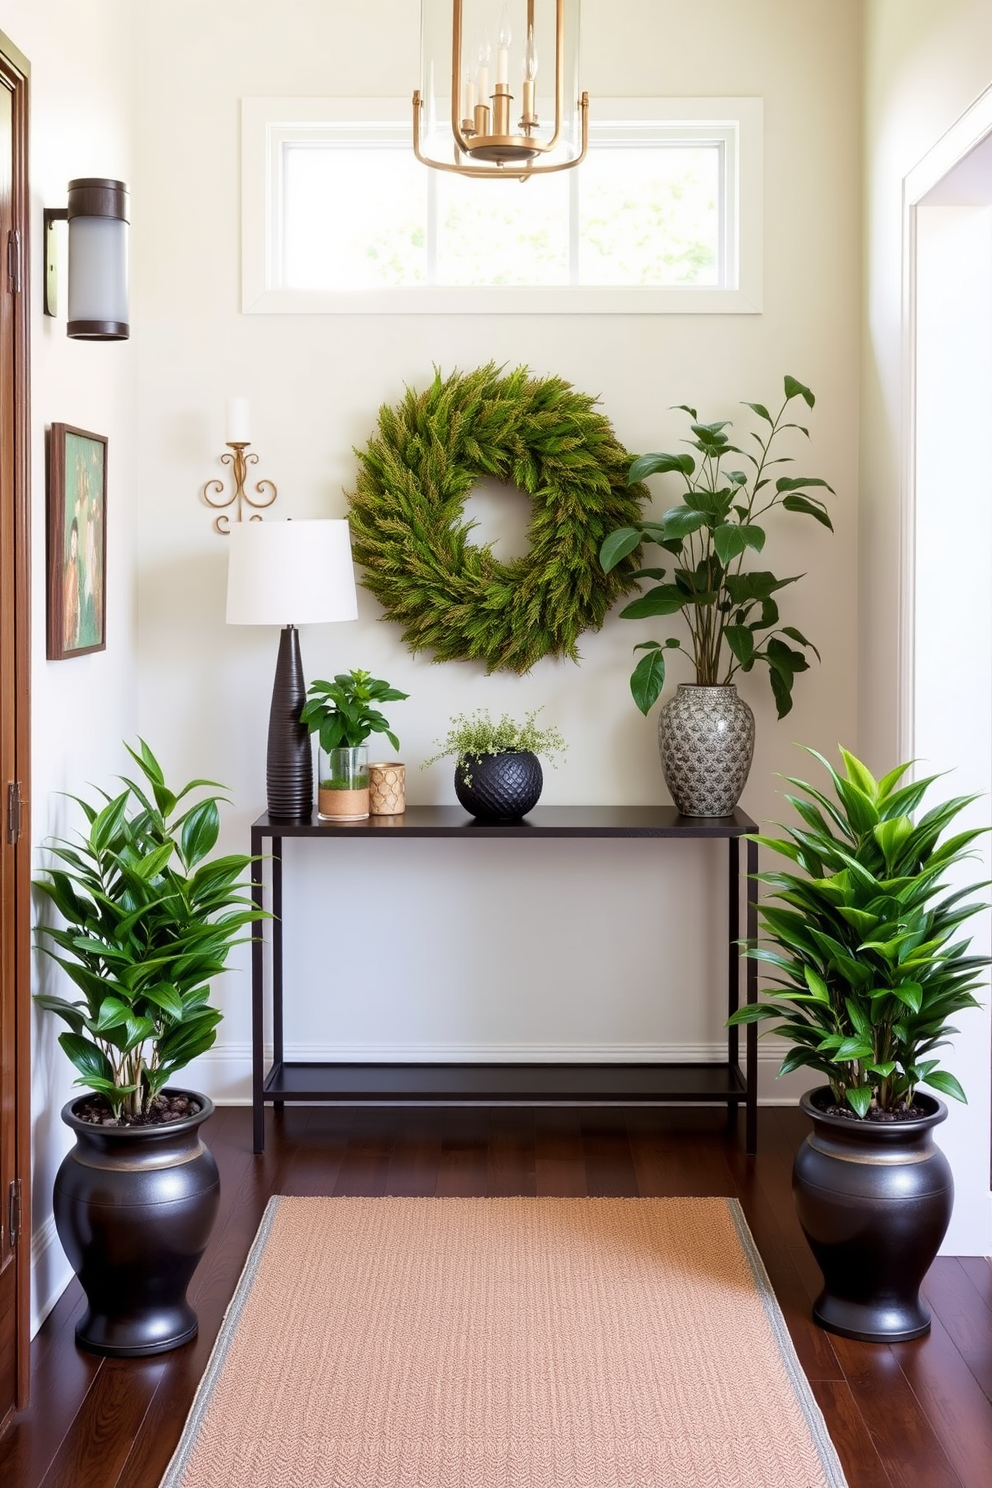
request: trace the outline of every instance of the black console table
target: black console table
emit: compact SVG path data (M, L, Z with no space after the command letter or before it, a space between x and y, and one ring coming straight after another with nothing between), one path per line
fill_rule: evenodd
M264 1151L264 1104L335 1102L341 1104L551 1104L726 1103L731 1116L744 1104L746 1151L755 1153L757 1130L757 1026L745 1026L745 1068L741 1067L739 1029L727 1029L727 1061L696 1063L579 1064L495 1063L288 1063L284 1057L283 913L282 868L284 839L305 838L343 844L353 838L374 839L384 844L406 838L516 839L586 838L719 839L728 843L727 916L728 1012L738 1009L742 979L748 1004L757 1000L757 965L739 954L741 890L740 839L758 828L740 809L723 818L688 818L669 807L539 806L518 823L481 824L456 806L409 807L404 815L337 824L311 819L292 823L261 815L251 827L252 899L261 908L264 899L263 856L269 850L272 920L262 922L252 948L253 1127L255 1153ZM747 840L744 891L747 938L757 935L757 843ZM273 1063L267 1074L264 1067L264 998L266 929L271 926Z

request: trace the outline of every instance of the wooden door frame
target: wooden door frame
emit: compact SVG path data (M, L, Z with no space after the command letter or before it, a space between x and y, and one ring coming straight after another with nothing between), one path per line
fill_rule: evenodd
M30 1375L31 1190L30 1095L31 838L30 815L30 488L30 232L28 150L30 64L17 47L0 31L0 68L11 90L13 119L12 216L20 237L19 292L14 295L14 484L13 499L14 569L14 693L15 721L13 779L20 782L20 809L16 840L11 847L14 857L15 1053L16 1065L15 1100L16 1163L22 1191L20 1232L15 1251L17 1370L17 1406L27 1405ZM3 849L8 847L7 782L3 780Z

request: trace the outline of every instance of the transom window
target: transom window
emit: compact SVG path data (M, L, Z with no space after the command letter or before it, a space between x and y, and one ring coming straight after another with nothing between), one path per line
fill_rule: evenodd
M397 100L244 100L244 309L249 311L426 312L507 310L555 313L759 310L760 306L760 100L604 100L591 121L589 155L577 168L523 182L476 180L429 169L415 161L410 142L409 107L401 119ZM675 109L695 117L663 117Z

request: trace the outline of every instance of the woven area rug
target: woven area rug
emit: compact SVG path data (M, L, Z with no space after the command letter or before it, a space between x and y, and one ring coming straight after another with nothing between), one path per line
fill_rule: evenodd
M736 1199L561 1199L273 1198L267 1210L162 1488L844 1488L843 1475Z

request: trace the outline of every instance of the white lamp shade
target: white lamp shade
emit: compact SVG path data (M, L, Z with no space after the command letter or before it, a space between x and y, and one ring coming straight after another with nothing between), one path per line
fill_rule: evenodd
M232 624L296 625L354 620L359 614L347 519L289 521L248 521L231 524L226 621Z

